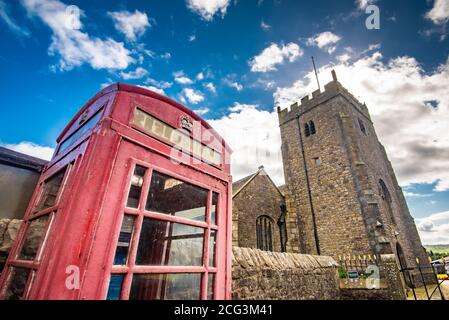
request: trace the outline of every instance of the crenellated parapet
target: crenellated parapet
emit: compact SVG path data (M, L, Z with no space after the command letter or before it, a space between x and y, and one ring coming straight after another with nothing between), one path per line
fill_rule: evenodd
M333 80L325 85L323 92L319 89L312 92L311 96L309 95L304 96L300 101L293 104L288 108L282 109L278 106L277 108L279 121L280 125L306 113L329 100L339 95L347 100L361 113L368 119L371 120L367 106L363 102L363 104L338 81L335 71L332 71Z

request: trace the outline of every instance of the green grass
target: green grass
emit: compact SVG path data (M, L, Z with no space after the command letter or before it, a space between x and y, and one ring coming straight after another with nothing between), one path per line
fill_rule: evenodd
M427 251L433 251L435 253L449 253L449 244L445 244L447 245L427 245L423 246L425 247Z

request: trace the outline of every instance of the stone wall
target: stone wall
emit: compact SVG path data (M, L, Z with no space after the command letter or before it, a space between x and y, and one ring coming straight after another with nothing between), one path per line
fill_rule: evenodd
M10 250L15 239L18 231L20 227L22 221L17 219L0 219L0 273L2 271Z
M290 251L311 254L329 255L337 259L339 255L358 255L371 254L372 252L358 195L361 190L355 182L354 171L351 162L351 156L347 152L340 122L341 113L348 103L339 96L336 88L332 88L327 85L324 93L314 92L313 99L305 98L298 104L293 105L290 110L283 110L279 112L279 118L282 142L282 152L286 182L286 189L287 209L289 213L289 220L291 224L298 223L297 238L289 237ZM304 131L305 124L313 120L317 133L306 138Z
M341 85L333 74L334 80L326 85L324 92L314 91L311 98L306 97L288 109L278 111L282 141L282 151L286 181L286 199L290 225L297 223L296 237L289 237L289 251L313 254L329 255L337 259L339 255L389 254L394 253L399 257L397 248L401 246L408 267L416 267L416 256L420 260L423 267L429 267L427 256L421 244L418 233L386 153L377 136L366 105L362 104ZM304 125L313 120L317 133L305 138ZM387 197L382 189L387 189Z
M262 169L261 172L255 177L237 194L233 197L233 222L234 226L233 243L239 247L257 248L256 223L257 218L261 216L266 216L271 219L273 244L273 251L281 252L281 244L280 229L277 223L282 213L281 207L284 203L284 197Z
M336 262L330 257L305 255L286 253L268 252L247 248L233 247L232 294L233 299L240 300L336 300L340 299L340 294L336 270L337 266Z

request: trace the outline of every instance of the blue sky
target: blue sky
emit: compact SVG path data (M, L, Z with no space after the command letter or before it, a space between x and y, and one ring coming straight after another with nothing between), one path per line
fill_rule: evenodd
M0 127L0 144L20 151L47 158L51 155L57 135L81 106L100 89L110 83L121 81L150 88L181 102L202 115L222 134L234 150L233 173L236 179L255 171L260 164L264 164L269 174L280 184L283 180L280 153L279 132L275 105L286 107L317 88L312 75L310 56L314 55L322 83L330 80L330 70L335 69L341 82L369 107L379 137L387 150L425 243L449 243L449 95L449 45L448 38L449 0L400 1L341 0L337 1L239 0L119 1L0 0L0 97L2 112ZM380 30L368 30L364 22L369 15L364 11L372 3L380 9Z

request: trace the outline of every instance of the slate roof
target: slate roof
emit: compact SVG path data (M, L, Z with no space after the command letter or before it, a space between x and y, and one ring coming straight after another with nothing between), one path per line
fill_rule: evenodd
M258 175L259 171L257 171L257 172L241 179L237 181L232 184L232 191L234 197L244 186L245 186L256 176Z
M255 172L255 173L245 177L233 183L232 188L232 196L233 198L251 182L255 177L259 175L259 173L263 172L273 184L282 196L285 196L284 192L277 186L276 186L272 180L265 171L263 166L260 166L257 172Z
M285 196L286 185L284 184L285 185L278 186L279 191Z
M40 172L44 166L48 163L48 161L27 155L17 152L0 146L0 163L26 169L37 172Z

